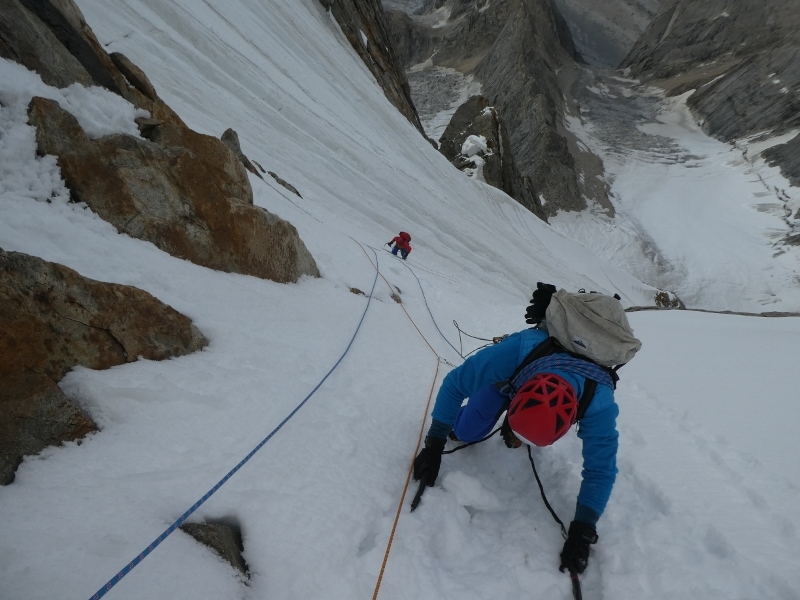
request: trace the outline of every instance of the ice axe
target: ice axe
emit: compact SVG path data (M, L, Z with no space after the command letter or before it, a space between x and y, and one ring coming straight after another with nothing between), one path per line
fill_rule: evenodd
M578 574L574 568L569 568L569 574L572 582L573 594L575 600L582 600L582 595L580 583L578 576Z
M425 490L428 486L429 481L429 477L426 473L420 480L419 486L417 491L411 503L410 511L413 512L418 506L420 502Z

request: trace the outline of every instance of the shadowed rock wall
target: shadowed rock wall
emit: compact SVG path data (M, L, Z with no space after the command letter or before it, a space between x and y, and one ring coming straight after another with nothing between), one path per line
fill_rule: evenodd
M473 96L456 110L440 141L440 152L458 168L462 170L473 166L471 158L462 154L461 150L465 141L471 136L479 136L486 140L487 150L478 154L482 164L483 180L488 184L500 189L545 221L542 208L532 190L529 181L521 176L515 163L507 130L497 110L482 96Z
M696 2L688 0L671 0L664 3L658 16L643 34L623 63L633 76L657 82L674 95L696 88L688 103L702 120L704 129L710 134L727 141L770 129L778 133L800 125L800 23L800 0L743 0L734 3L723 0Z
M473 74L482 85L481 93L500 115L507 129L515 165L526 184L512 196L530 209L530 196L537 207L541 207L540 198L544 198L544 207L533 211L545 219L561 210L582 210L587 207L586 197L608 207L608 200L605 186L584 186L582 182L587 181L573 156L563 123L564 95L559 73L574 68L579 57L572 40L567 24L551 0L499 0L475 3L467 0L446 0L431 5L425 14L412 17L392 16L393 38L408 66L430 58L433 65L454 68L466 74Z

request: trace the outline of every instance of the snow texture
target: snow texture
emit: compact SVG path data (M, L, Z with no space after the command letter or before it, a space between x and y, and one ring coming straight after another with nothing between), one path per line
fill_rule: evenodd
M104 46L124 53L146 71L161 95L194 129L217 136L230 126L239 132L244 152L299 188L302 201L271 182L252 177L256 203L295 224L324 276L288 285L207 269L164 254L151 244L122 235L83 206L67 203L54 160L36 157L20 108L43 89L36 77L2 63L0 247L64 264L91 278L138 286L192 318L212 342L203 352L162 362L142 360L103 371L75 368L60 384L99 424L100 432L25 459L13 484L0 489L0 597L4 600L88 599L193 504L291 413L342 355L370 301L358 334L344 359L317 392L255 456L190 518L238 520L252 577L246 582L214 553L179 531L172 534L106 595L116 599L364 599L374 594L411 461L429 409L425 404L459 354L454 318L465 331L484 338L524 328L523 313L536 281L620 293L626 305L650 303L654 290L589 248L548 227L501 192L458 173L391 105L317 0L207 3L196 0L81 0L80 7ZM800 321L687 312L642 312L629 315L644 348L623 371L619 387L620 473L583 584L585 598L797 599L800 582L796 561L800 518L794 507L800 486L794 425L800 417L793 381ZM406 497L378 592L381 599L570 598L570 580L556 569L563 539L540 499L524 450L508 450L497 438L445 458L440 479L412 515ZM686 143L704 144L707 168L674 172L639 161L617 167L620 196L654 204L647 223L665 247L682 248L687 293L700 297L721 278L721 253L735 254L744 283L759 282L767 263L756 241L763 235L758 213L725 193L742 185L747 168L726 162L717 143L691 130ZM573 434L534 455L552 506L567 521L574 509L581 468L579 440ZM94 115L96 132L132 129L133 112L98 89L60 91L72 111ZM647 191L656 177L663 186L682 179L680 238ZM417 242L408 262L377 249L403 229ZM750 220L719 221L724 201L728 212L749 211ZM774 287L775 299L794 298L786 282ZM465 338L464 354L483 342ZM678 136L687 130L663 124Z

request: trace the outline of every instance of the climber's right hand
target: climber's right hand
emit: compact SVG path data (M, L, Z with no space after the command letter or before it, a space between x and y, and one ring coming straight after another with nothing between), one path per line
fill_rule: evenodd
M425 440L425 446L414 460L413 471L413 476L415 480L424 481L427 485L432 487L437 479L441 463L442 454L447 440L443 439L427 436Z

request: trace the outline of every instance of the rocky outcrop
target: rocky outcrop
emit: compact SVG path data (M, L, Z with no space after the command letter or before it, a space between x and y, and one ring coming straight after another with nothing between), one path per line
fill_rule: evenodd
M423 62L433 54L441 37L438 30L416 21L403 11L395 10L386 12L387 23L392 44L402 64L408 66Z
M302 197L297 188L282 178L272 171L268 171L268 174L280 185L290 192L296 195L302 199Z
M800 135L796 135L792 140L787 143L775 146L764 151L762 155L770 165L780 167L782 173L789 181L793 186L800 187ZM791 217L796 220L800 220L800 211Z
M567 24L551 0L496 0L476 3L465 0L446 0L431 5L425 14L393 19L393 37L408 65L430 59L434 66L449 67L474 76L482 85L481 93L504 119L515 163L528 189L514 197L530 208L531 202L519 198L535 198L534 204L544 208L536 213L546 218L562 210L584 210L587 198L609 206L606 187L594 184L596 177L587 175L572 155L577 146L564 125L564 89L572 82L564 74L575 67L575 61L580 58L573 43Z
M303 275L319 276L318 267L292 225L253 204L250 183L243 163L223 141L190 130L172 109L161 100L146 74L121 53L107 55L72 0L1 0L0 55L16 60L39 73L46 82L62 87L76 82L104 86L150 114L150 118L137 120L142 137L121 134L90 141L72 116L51 101L37 99L31 102L30 121L36 127L39 152L57 155L62 174L74 200L84 202L120 231L151 242L171 254L214 269L243 273L283 282L295 281Z
M249 569L242 555L244 549L241 533L239 527L217 522L207 523L185 523L179 528L197 541L209 547L245 577L249 577Z
M97 84L77 56L81 56L85 59L92 54L90 41L77 34L73 38L78 49L75 56L68 50L69 44L62 43L57 34L61 29L56 23L52 28L38 17L35 5L30 11L24 6L31 6L31 2L22 2L15 0L3 0L0 4L0 56L19 63L40 74L44 82L55 87L62 88L76 82L85 85ZM60 15L49 3L41 2L42 13L48 10L54 17ZM66 21L63 16L58 20ZM67 30L75 30L71 26Z
M491 49L475 70L475 75L483 84L483 93L502 114L508 127L515 160L523 176L527 177L534 195L542 204L545 215L553 217L559 210L576 211L587 209L586 197L593 197L581 190L578 171L565 134L563 122L564 100L558 71L573 68L576 52L565 23L548 1L520 3L509 16ZM607 198L594 198L601 203L607 203Z
M553 0L567 23L576 46L582 58L588 63L616 67L627 55L642 33L655 17L662 0L607 0L603 2L592 0Z
M75 201L83 202L121 232L149 241L172 255L218 270L248 274L281 282L295 281L304 274L319 276L316 264L292 225L252 204L252 191L243 166L220 140L187 130L181 133L181 145L173 145L162 135L154 135L148 140L125 134L117 134L94 140L88 138L75 118L52 100L34 97L29 106L29 121L36 129L38 152L56 156L64 179Z
M529 182L521 176L515 165L508 134L498 111L482 96L474 96L458 108L441 138L439 150L455 166L461 170L480 170L482 181L504 191L542 219L545 219L542 209L531 189ZM476 139L481 141L477 144L471 144L470 141Z
M332 14L348 41L378 82L390 102L426 137L410 94L410 89L402 62L398 57L392 44L384 11L379 0L320 0L321 4Z
M263 180L261 173L257 170L255 166L242 151L238 135L234 130L229 128L222 135L220 139L234 154L237 158L247 170Z
M800 0L744 0L733 3L723 0L696 2L689 0L671 0L664 3L656 19L644 33L623 63L633 76L657 83L673 94L696 89L688 102L708 133L727 141L763 131L781 132L800 126L800 98L797 93L800 81Z
M686 307L682 300L674 293L665 291L659 291L654 298L654 303L655 307L660 308L679 309L684 310Z
M62 393L56 384L76 364L98 370L133 361L140 357L151 360L160 360L197 351L207 344L207 340L186 317L142 290L128 286L99 282L83 277L69 268L20 253L0 250L0 365L0 483L7 484L13 480L15 470L24 455L36 454L46 446L80 438L97 428L94 423Z

